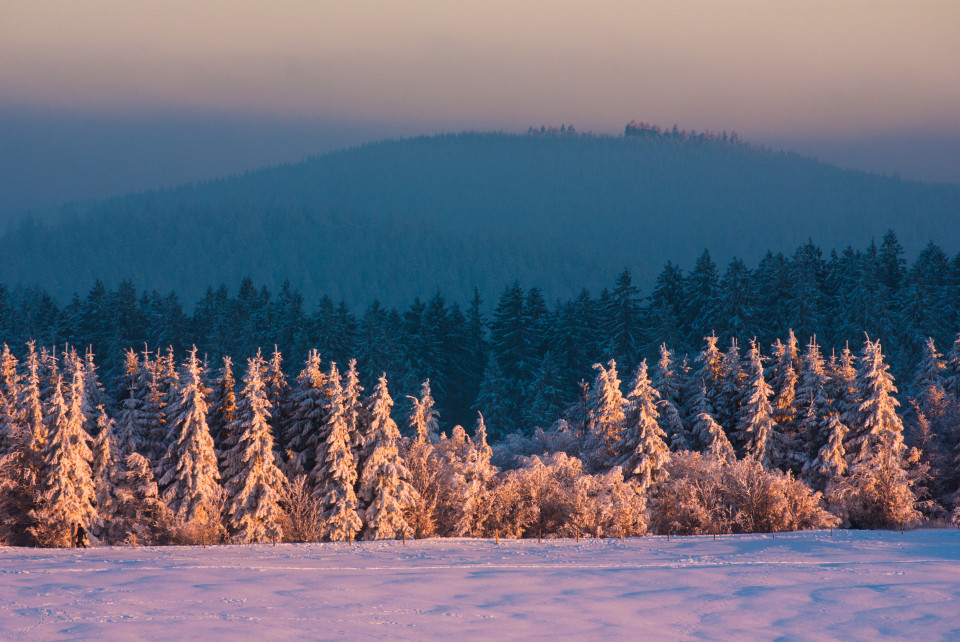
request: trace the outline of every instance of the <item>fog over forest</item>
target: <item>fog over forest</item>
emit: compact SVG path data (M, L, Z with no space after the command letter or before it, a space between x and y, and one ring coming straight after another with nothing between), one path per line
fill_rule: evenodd
M634 125L622 137L582 135L566 128L534 130L524 135L469 133L394 140L353 148L222 180L65 207L51 226L35 219L17 223L5 234L0 276L6 284L39 284L64 302L100 278L109 286L128 278L143 288L176 291L189 304L199 299L211 282L236 287L245 275L276 290L288 279L312 305L323 296L360 308L375 299L394 306L441 291L450 299L466 303L475 288L494 294L515 280L541 288L548 300L575 295L581 286L599 290L622 268L630 268L641 291L648 291L666 260L689 266L706 247L721 265L736 256L753 265L767 250L789 252L808 239L828 250L864 246L892 228L910 258L932 239L951 255L960 247L955 221L960 207L960 186L931 185L836 168L804 157L744 144L728 133L707 134Z

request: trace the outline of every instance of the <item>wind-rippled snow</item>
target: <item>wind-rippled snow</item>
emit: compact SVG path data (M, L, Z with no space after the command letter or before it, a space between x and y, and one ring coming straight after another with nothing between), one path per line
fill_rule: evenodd
M738 536L593 540L499 541L458 539L340 544L131 548L110 547L81 550L0 549L0 636L4 639L94 638L105 639L230 637L240 635L261 638L397 638L458 637L514 639L548 635L569 638L873 639L882 638L960 639L960 530L924 530L904 533L844 531Z

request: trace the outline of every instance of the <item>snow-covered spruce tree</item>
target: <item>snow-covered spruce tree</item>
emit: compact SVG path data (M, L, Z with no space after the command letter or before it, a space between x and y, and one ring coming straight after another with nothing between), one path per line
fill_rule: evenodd
M130 544L135 540L138 544L145 545L165 544L170 541L175 524L175 517L165 503L161 500L150 462L143 456L135 452L128 455L123 464L123 472L116 489L116 507L112 520L108 526L106 539L112 544Z
M282 539L285 515L281 505L285 493L286 479L277 464L273 447L274 439L269 420L271 407L262 377L263 361L258 351L257 357L249 359L242 392L230 430L236 434L235 444L227 454L227 468L232 474L225 480L227 528L238 543L257 543Z
M666 434L670 449L675 452L682 450L686 450L690 448L690 442L677 408L674 404L667 399L661 399L657 404L659 415L658 423L662 431Z
M435 442L439 435L438 412L435 407L435 403L431 394L429 378L422 383L420 397L408 397L411 401L411 409L409 423L414 440Z
M16 423L18 402L20 395L20 377L17 369L18 363L8 346L4 343L0 356L0 457L13 451L17 440L15 436L18 430Z
M801 364L794 403L798 440L803 448L794 448L793 464L799 464L801 470L815 472L817 468L811 468L812 463L820 450L826 443L832 429L828 424L830 414L835 412L827 393L828 378L820 348L813 336L807 346Z
M697 436L701 452L721 462L731 462L736 460L735 453L732 445L723 429L713 418L709 412L704 411L695 415L690 433Z
M138 452L144 455L151 463L156 474L167 448L166 417L164 410L163 395L158 387L157 362L151 359L151 353L145 349L140 360L139 372L136 381L136 390L133 394L137 400L138 415L137 424L138 428L135 437Z
M771 387L773 391L772 407L774 420L785 434L792 434L796 415L795 398L796 398L798 378L794 365L798 360L798 350L796 338L791 328L788 335L787 344L782 344L778 338L773 347L774 366Z
M351 447L358 470L361 464L358 458L362 455L364 444L364 437L361 431L363 410L362 395L364 389L360 384L356 358L351 358L348 363L348 370L344 377L343 390L343 402L344 416L351 441Z
M34 545L38 543L33 534L38 526L37 513L41 499L40 472L42 468L42 451L46 443L47 435L40 389L40 370L39 357L33 342L29 342L27 355L24 361L24 371L18 397L12 410L11 422L8 426L6 454L0 455L0 538L7 543L17 545Z
M462 485L459 491L459 511L453 529L454 535L478 537L483 536L483 525L491 512L491 489L497 473L497 468L491 464L492 451L487 442L485 423L482 414L478 414L478 419L472 442L461 472Z
M705 390L701 398L710 406L711 412L715 412L724 370L723 357L717 346L718 338L714 333L704 338L705 345L695 360L699 365L688 381L689 389L685 397L689 402L685 416L694 418L700 411L695 408L698 396Z
M327 402L325 395L327 387L327 375L322 372L320 356L316 350L310 350L304 367L297 377L297 384L291 395L291 416L286 428L284 439L290 477L309 473L315 465L315 447L312 443L311 437L318 432L325 418Z
M916 499L912 489L913 483L906 469L915 453L908 453L903 440L903 425L896 411L899 402L894 397L897 391L888 366L884 361L880 343L866 338L856 382L859 396L862 400L855 413L848 440L850 470L849 491L844 509L852 526L864 528L895 527L915 522L920 517L915 507Z
M226 446L231 437L228 427L234 421L237 409L236 392L236 382L234 377L232 360L230 356L224 356L222 366L212 386L212 392L210 396L209 427L217 450L222 458L228 448Z
M192 348L183 367L178 398L170 410L170 421L173 431L173 440L161 464L163 475L160 480L163 499L175 515L187 538L195 537L200 533L213 536L219 532L219 516L222 494L214 444L206 420L208 408L201 376L196 347Z
M125 458L120 452L115 435L115 422L107 416L103 406L99 407L97 435L94 441L91 471L95 490L97 516L94 533L104 540L117 509L117 497L116 490L123 473L121 466Z
M283 358L275 344L274 349L269 362L265 369L263 378L268 400L270 404L272 416L270 423L276 435L281 435L290 419L291 407L291 388L282 369Z
M842 422L849 427L855 423L858 410L861 401L856 380L857 376L856 358L846 344L839 357L828 371L829 376L828 385L828 395L834 408L838 411Z
M396 424L390 416L393 401L388 391L386 376L382 374L367 404L367 412L371 428L367 431L371 438L371 452L362 470L360 494L367 507L364 516L364 539L393 539L401 534L412 535L413 531L405 519L404 512L416 502L416 492L407 481L408 473L399 455L397 444L400 436Z
M59 378L54 386L46 415L47 438L42 451L42 468L38 479L42 490L40 504L36 512L37 523L32 534L41 546L67 546L77 523L89 530L97 515L95 506L96 496L91 467L93 457L89 446L90 437L83 429L82 400L82 372L76 371L74 376L69 407L63 394L63 387Z
M853 464L864 462L888 452L901 456L905 448L903 441L903 426L896 409L900 404L894 395L898 392L888 366L884 361L879 341L871 341L868 337L863 348L860 368L857 373L856 384L858 395L862 400L856 410L856 420L851 422L848 449Z
M690 446L680 413L681 404L680 397L681 387L681 374L673 360L673 355L665 344L661 344L657 371L652 384L654 388L660 395L660 400L656 403L659 414L658 422L661 429L666 435L671 450L676 451L686 449Z
M624 428L625 417L624 408L625 403L622 394L615 361L610 360L606 369L601 363L592 366L598 371L588 400L589 416L587 433L584 446L584 462L591 470L602 470L608 468L617 454L617 446Z
M138 446L137 440L142 422L142 400L138 396L138 380L140 371L139 356L135 351L129 349L124 352L124 374L120 379L120 390L121 400L115 428L117 445L124 457L137 450Z
M664 440L666 436L658 424L659 413L656 408L659 394L648 379L646 361L643 360L637 370L628 395L623 435L618 445L618 457L614 464L622 467L625 480L635 480L640 490L644 491L666 479L666 466L670 459L670 450Z
M920 364L918 365L912 386L914 393L918 394L927 387L944 387L944 372L947 368L941 358L943 356L937 351L933 337L928 337L924 345Z
M741 389L744 385L746 376L741 366L741 362L739 346L736 338L731 338L731 344L721 361L722 368L718 394L714 403L715 415L716 419L730 435L735 432L739 417L743 391Z
M326 436L323 447L317 449L317 460L314 476L316 481L315 494L320 503L322 512L323 536L332 541L352 541L363 526L357 510L358 504L354 488L357 480L357 471L345 402L345 393L339 384L339 377L330 377L331 391L323 432Z
M820 490L837 485L848 468L844 443L848 430L841 421L837 413L831 411L826 420L828 431L828 438L826 442L820 449L817 456L808 468L807 479L811 481L811 487Z
M664 342L659 348L659 358L655 375L652 382L653 386L659 393L662 400L666 400L679 407L681 403L682 377L672 353Z
M92 348L88 348L85 353L82 364L83 374L83 396L82 407L84 418L84 429L92 436L97 435L100 425L101 408L108 408L111 403L99 380L98 370Z
M327 457L326 453L328 445L327 440L333 428L333 422L345 414L342 381L336 362L331 362L325 379L326 383L323 393L324 408L321 422L317 428L308 438L308 444L313 450L313 456L314 466L309 474L311 482L316 490L320 488L325 484L320 474Z
M753 458L762 463L765 468L771 468L780 461L781 453L776 450L777 440L773 433L776 425L773 419L770 401L772 390L765 380L762 358L755 341L751 341L750 348L746 357L747 371L737 430L738 437L744 445L745 456Z

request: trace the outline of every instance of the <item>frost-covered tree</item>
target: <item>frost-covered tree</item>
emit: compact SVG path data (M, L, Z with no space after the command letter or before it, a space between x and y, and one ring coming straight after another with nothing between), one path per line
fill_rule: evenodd
M175 518L170 510L160 497L149 460L135 451L127 456L123 466L124 471L116 489L116 509L109 524L106 537L109 542L115 544L130 544L134 542L144 545L164 544L169 541Z
M717 347L718 337L714 334L704 337L705 345L694 361L699 364L690 380L691 389L686 396L690 401L690 406L687 410L686 416L694 416L699 413L694 407L697 396L703 393L702 399L715 411L719 397L724 368L723 355Z
M364 436L361 431L363 410L362 395L364 389L360 384L359 376L356 359L351 358L348 363L348 370L344 377L343 390L343 402L344 416L351 442L351 447L355 460L362 455L364 444ZM358 468L361 462L357 461Z
M669 401L677 407L681 402L680 395L682 387L682 380L680 371L675 362L674 356L665 343L659 346L659 358L656 373L653 379L653 386L659 393L662 400Z
M764 377L762 358L757 346L756 341L752 341L746 358L747 366L747 376L737 430L739 439L744 445L745 454L762 463L765 468L772 468L780 459L781 453L776 451L776 439L773 434L776 425L773 419L770 401L772 390Z
M946 367L941 358L943 356L937 351L933 337L928 337L924 345L920 364L918 365L912 386L913 391L918 394L928 387L944 387L944 372Z
M592 366L598 371L588 399L589 416L588 423L588 431L584 446L584 459L592 469L599 470L608 467L617 454L617 446L624 428L625 417L624 408L625 402L620 388L621 382L618 376L615 360L610 360L606 369L601 363Z
M0 455L0 537L8 543L22 545L37 545L37 539L34 534L39 524L37 513L41 499L40 473L43 466L42 453L47 437L40 387L40 369L39 356L33 342L28 342L28 351L24 363L24 371L18 395L11 409L3 451Z
M773 347L773 357L774 363L772 384L773 396L772 403L774 420L787 434L791 433L796 415L795 400L797 392L798 377L794 365L798 360L798 353L797 340L791 328L786 344L781 343L778 338Z
M297 378L297 384L292 393L291 416L286 428L285 445L289 467L295 474L304 474L310 472L315 464L316 447L311 438L319 431L323 423L326 412L327 401L325 395L327 388L327 375L322 372L320 356L316 350L311 350L302 369Z
M863 347L860 369L857 374L856 384L859 398L862 400L856 410L855 420L850 423L849 452L852 463L869 462L872 458L889 453L901 458L905 449L903 438L903 425L896 409L900 404L895 396L898 392L888 366L884 361L879 341L872 341L868 338Z
M438 421L439 413L436 409L434 400L431 394L429 378L422 383L420 398L410 396L411 406L409 424L413 438L422 442L426 441L433 442L439 437L439 425Z
M42 545L67 546L78 523L88 530L97 518L95 504L96 496L91 467L93 457L89 444L90 438L83 428L82 401L82 372L76 371L71 387L71 404L67 404L59 377L54 386L46 415L47 438L42 451L43 462L39 480L42 491L40 505L37 510L38 525L33 532Z
M807 478L813 480L813 486L821 489L832 484L836 484L845 473L848 467L844 443L848 430L842 423L837 413L830 413L826 421L829 432L827 440L809 467Z
M827 424L828 418L833 409L827 391L828 377L821 351L814 336L808 344L802 359L794 404L794 413L797 419L798 435L806 445L806 460L812 461L821 447L825 443L830 430Z
M894 396L897 391L888 366L884 361L880 343L867 338L862 351L861 363L856 382L859 396L862 400L856 410L848 439L849 483L845 509L852 525L859 527L888 527L913 523L920 516L915 507L916 498L913 492L913 481L907 473L908 460L915 460L918 453L908 452L903 440L903 425L896 411L899 403Z
M17 407L20 394L20 376L17 369L18 363L16 358L6 344L4 344L0 355L0 457L14 450L17 416Z
M94 441L91 471L95 490L97 516L96 523L97 531L102 534L106 531L107 524L112 520L117 508L116 487L122 473L120 465L123 460L115 436L115 422L107 416L103 406L99 406L99 411L97 435Z
M618 445L618 456L614 463L622 468L625 479L637 481L640 491L644 491L667 478L666 467L670 459L670 451L665 441L666 436L658 424L659 414L657 408L659 394L648 378L646 361L643 360L637 370L627 398L627 406L623 435Z
M195 346L190 352L183 368L178 399L171 409L170 418L174 438L161 465L164 474L160 481L164 500L181 523L193 523L208 525L219 519L219 506L222 493L214 444L206 420L208 408Z
M491 464L492 451L487 442L485 423L482 414L478 414L477 424L470 447L462 463L458 496L458 513L452 528L456 536L482 536L484 524L491 510L491 488L497 473L497 468Z
M323 536L332 541L352 541L363 526L358 511L358 503L354 488L357 480L357 470L350 427L347 418L348 413L345 390L339 385L339 377L334 377L331 370L330 385L330 397L323 432L325 438L323 446L317 450L317 460L314 476L316 483L315 495L321 503L323 519Z
M735 431L740 413L740 408L742 401L742 388L745 378L741 363L739 346L736 338L732 338L730 347L721 359L721 369L718 393L713 404L717 421L731 434Z
M237 407L236 392L236 382L233 373L233 364L230 356L224 356L222 366L212 386L212 392L210 396L209 427L216 447L222 456L227 450L227 445L231 440L231 434L229 428L235 419Z
M268 400L272 409L271 425L277 435L282 434L288 421L291 407L291 388L282 369L283 358L278 348L275 344L274 349L269 362L265 369L263 378Z
M690 448L690 442L677 408L669 399L661 399L657 405L659 413L659 417L658 422L662 431L666 434L666 438L672 451L686 450Z
M720 461L731 462L736 459L734 449L722 427L717 423L709 413L701 412L696 415L690 431L697 436L703 453Z
M345 414L342 380L336 362L331 362L325 378L325 387L322 393L323 399L323 412L321 422L317 428L308 438L308 444L313 450L314 467L310 472L310 479L315 488L323 487L324 481L321 476L321 472L327 459L328 439L336 421L342 421Z
M277 464L274 449L274 438L269 422L271 408L262 376L264 365L259 353L249 361L240 400L237 406L235 419L230 430L236 434L236 443L227 454L227 468L232 474L225 480L226 510L230 531L237 542L254 543L282 539L285 514L281 506L285 491L286 479Z
M382 375L367 404L367 413L370 424L367 433L372 438L368 446L371 450L362 470L360 495L366 506L364 517L364 539L391 539L403 534L412 536L413 532L404 515L405 510L416 502L416 492L408 482L408 473L399 455L397 444L400 437L399 430L390 415L393 401L388 391L386 375Z

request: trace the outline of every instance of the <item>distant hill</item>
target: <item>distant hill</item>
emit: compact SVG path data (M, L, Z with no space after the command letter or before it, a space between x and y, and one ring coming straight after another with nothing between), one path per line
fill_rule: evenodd
M312 303L324 293L358 307L376 298L392 306L440 290L453 300L465 300L476 286L489 300L515 279L542 287L547 297L568 296L583 285L599 288L626 266L641 286L649 286L667 259L691 268L694 258L707 246L721 266L736 254L752 264L768 249L790 251L809 238L826 248L861 247L893 228L909 255L933 239L950 253L960 249L960 186L925 184L845 170L793 154L772 152L723 138L671 134L635 127L629 136L612 137L550 132L523 135L467 133L381 142L212 182L64 208L55 222L23 221L0 238L0 282L39 284L63 299L89 289L98 277L110 285L129 278L140 288L176 289L190 305L209 284L223 282L233 288L245 274L259 282L278 285L288 278Z

